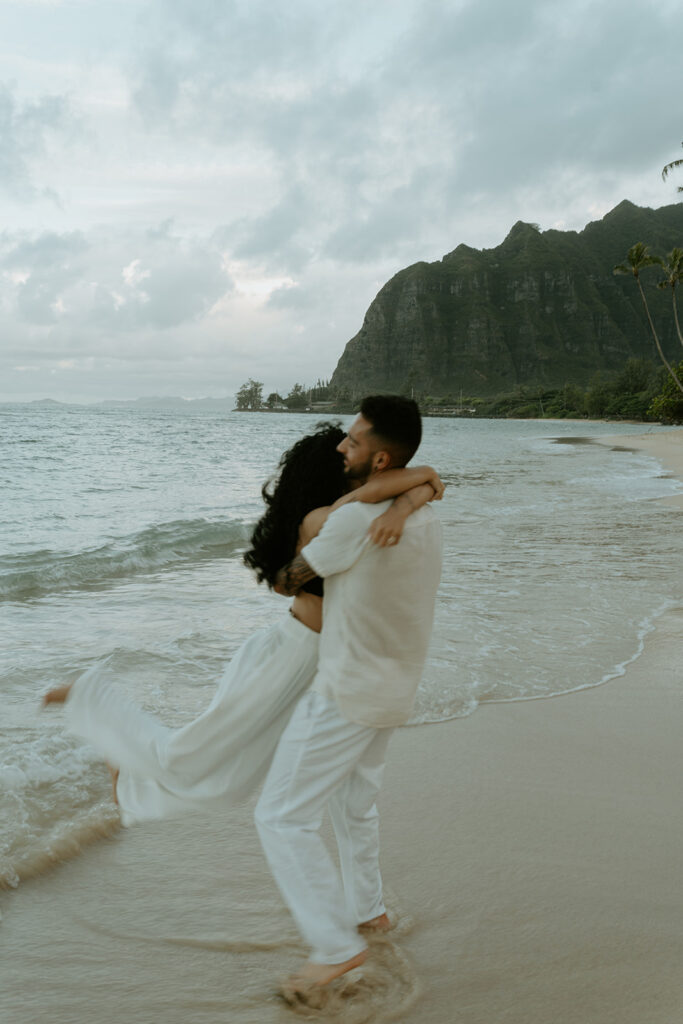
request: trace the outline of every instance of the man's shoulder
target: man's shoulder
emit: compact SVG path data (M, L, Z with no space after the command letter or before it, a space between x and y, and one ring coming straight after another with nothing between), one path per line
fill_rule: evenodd
M405 528L416 528L429 526L431 524L440 524L439 518L431 504L428 503L418 509L411 514L406 521Z
M350 502L331 513L319 534L299 552L316 573L324 578L344 572L350 568L361 555L369 542L368 529L370 521L382 512L389 502L370 505L358 502Z
M360 528L368 525L370 521L384 512L391 504L391 498L389 500L377 503L369 503L358 501L348 502L332 512L328 518L327 522L351 529L356 525Z

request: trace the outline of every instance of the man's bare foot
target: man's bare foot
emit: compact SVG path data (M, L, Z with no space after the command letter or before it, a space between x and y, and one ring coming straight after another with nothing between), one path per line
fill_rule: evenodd
M360 923L357 929L361 932L377 932L382 933L387 932L392 929L393 926L387 914L384 913L368 921Z
M52 703L63 703L67 700L72 684L67 684L53 689L47 692L42 699L42 704L44 707Z
M290 1002L296 1000L298 995L304 995L311 990L321 988L355 968L361 966L365 961L368 952L364 950L352 958L338 964L321 964L309 962L296 974L291 976L283 986L283 996Z

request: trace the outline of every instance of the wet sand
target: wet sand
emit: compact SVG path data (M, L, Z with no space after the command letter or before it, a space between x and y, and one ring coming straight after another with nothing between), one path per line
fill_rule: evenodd
M631 435L619 435L609 438L596 439L596 443L610 444L616 447L630 448L644 452L657 458L663 465L667 473L683 481L683 428L675 428L666 432L656 433L645 431ZM683 508L683 491L679 494L662 500L665 505Z
M307 1018L353 1022L393 1019L410 1024L670 1024L680 1018L683 1005L683 887L680 883L683 818L680 800L683 721L683 604L663 615L625 676L595 689L544 700L483 706L470 718L398 731L391 744L382 801L383 869L390 905L400 924L388 940L375 943L364 977ZM192 1024L285 1022L296 1015L275 996L277 975L295 967L305 952L264 865L247 807L219 822L196 819L130 829L85 850L82 856L0 897L0 1018L18 1024L158 1022ZM683 430L660 435L619 437L617 443L656 453L683 480Z

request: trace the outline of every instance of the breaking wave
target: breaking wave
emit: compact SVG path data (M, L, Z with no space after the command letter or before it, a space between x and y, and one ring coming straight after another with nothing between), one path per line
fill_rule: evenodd
M163 523L111 541L100 546L69 554L45 550L0 559L0 600L27 600L66 590L97 588L110 582L147 573L210 560L234 558L244 547L250 537L251 524L238 520L212 521L195 519Z

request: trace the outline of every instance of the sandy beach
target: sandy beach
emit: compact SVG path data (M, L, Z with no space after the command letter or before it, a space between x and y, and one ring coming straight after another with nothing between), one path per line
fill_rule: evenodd
M683 818L680 798L683 660L683 606L668 610L645 639L644 650L621 677L596 688L555 698L483 706L469 718L399 730L391 743L382 800L383 869L390 909L399 924L387 939L373 943L367 969L318 1010L298 1011L312 1019L352 1022L392 1020L416 1024L671 1024L683 1014L683 888L680 883ZM277 978L296 966L306 953L269 876L246 806L219 822L194 819L125 830L86 849L81 856L0 896L0 1018L14 1024L122 1024L126 1022L273 1024L293 1019L294 1013L276 996ZM670 473L683 479L683 429L661 434L636 433L613 441L657 456ZM683 508L683 493L667 501Z
M611 443L615 446L629 448L642 451L658 459L670 475L683 481L683 428L677 428L666 432L655 434L647 431L627 436L621 435L610 438L601 438L598 443L607 444ZM676 495L659 500L670 506L683 508L683 492Z

